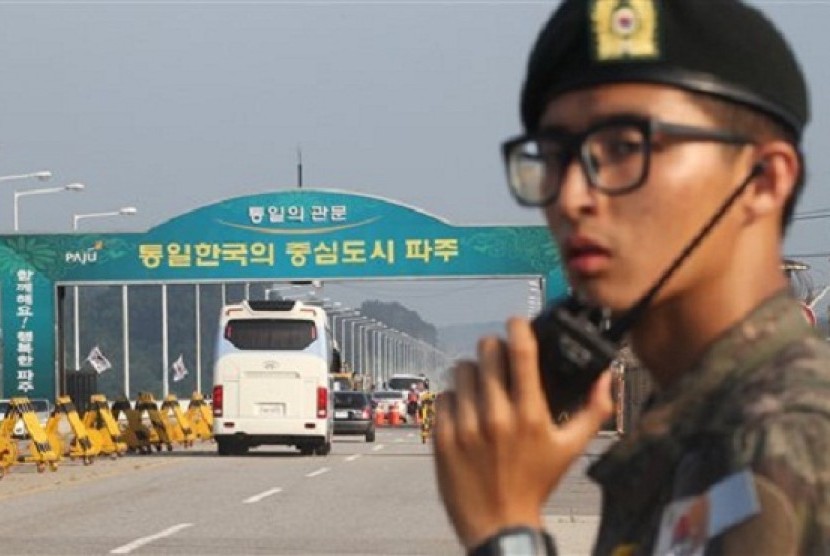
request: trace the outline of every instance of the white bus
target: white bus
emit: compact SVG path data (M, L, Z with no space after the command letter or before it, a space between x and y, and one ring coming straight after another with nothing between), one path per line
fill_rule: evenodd
M293 301L250 301L223 306L216 348L213 395L214 433L219 455L243 454L251 447L262 445L284 445L297 447L303 455L326 455L330 452L333 429L333 414L329 375L339 367L339 359L328 326L327 315L322 308Z

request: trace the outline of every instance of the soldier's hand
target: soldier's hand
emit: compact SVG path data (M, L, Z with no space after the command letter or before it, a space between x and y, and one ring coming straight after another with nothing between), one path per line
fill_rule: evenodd
M577 413L564 425L555 425L549 413L539 375L536 340L526 319L512 318L507 325L507 342L495 337L483 338L478 345L478 361L461 361L453 369L454 390L441 396L437 405L434 443L436 471L439 489L450 519L463 545L467 548L475 546L504 527L522 525L541 528L541 508L574 460L581 454L613 409L610 391L610 373L606 372L594 385L585 409Z

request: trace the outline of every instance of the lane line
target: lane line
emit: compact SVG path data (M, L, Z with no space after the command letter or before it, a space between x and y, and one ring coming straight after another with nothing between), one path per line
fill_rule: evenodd
M182 523L155 534L137 539L127 544L110 551L110 554L128 554L134 550L154 541L163 538L171 536L186 528L193 526L193 523Z
M384 448L384 445L380 444L378 445L373 447L372 450L373 451L378 451Z
M345 458L345 461L349 462L354 461L362 456L360 455L362 454L355 454Z
M396 438L393 442L400 443L404 442L404 439L400 438Z
M323 474L331 470L329 469L331 468L324 467L317 470L307 474L306 477L315 477Z
M248 504L256 503L269 496L282 492L282 488L277 487L268 490L256 495L249 497L242 502Z

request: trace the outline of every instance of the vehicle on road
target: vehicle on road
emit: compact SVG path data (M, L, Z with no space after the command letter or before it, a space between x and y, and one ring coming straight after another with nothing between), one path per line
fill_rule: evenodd
M375 442L374 410L371 398L368 393L360 391L339 391L334 393L334 433L338 435L364 435L366 442Z
M213 393L214 435L220 455L243 454L251 447L263 445L283 445L297 447L303 455L326 455L330 452L333 429L333 416L329 374L339 360L323 308L296 301L246 300L239 304L224 306L221 313L215 360Z
M384 414L388 414L393 406L398 413L402 421L406 421L407 415L407 397L406 392L397 390L388 390L384 391L378 391L372 392L372 398L376 404L375 410Z
M429 390L429 378L424 374L394 374L387 380L386 390L398 390L406 392L410 390L414 385L419 392L421 392Z

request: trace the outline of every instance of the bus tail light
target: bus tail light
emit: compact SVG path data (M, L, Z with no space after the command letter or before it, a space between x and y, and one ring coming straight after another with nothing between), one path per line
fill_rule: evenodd
M213 409L213 415L216 417L223 417L223 385L217 385L213 387L212 401Z
M317 392L317 418L327 418L328 400L328 389L324 387L318 387Z

